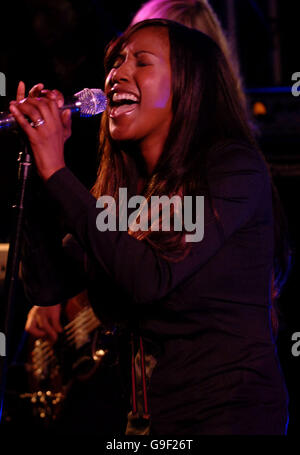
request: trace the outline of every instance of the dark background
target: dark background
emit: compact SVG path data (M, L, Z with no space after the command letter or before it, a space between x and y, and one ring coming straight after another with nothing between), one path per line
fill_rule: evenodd
M289 434L296 434L300 429L300 358L292 356L291 350L292 344L291 335L300 330L300 319L298 286L299 276L299 229L298 204L300 172L300 98L293 97L290 91L278 90L278 87L290 87L292 73L300 71L299 40L298 34L300 10L299 0L278 0L279 15L277 23L271 22L268 13L268 0L235 0L236 16L236 49L250 106L260 100L267 108L267 114L256 119L261 131L259 139L262 150L268 160L288 218L291 240L294 252L292 270L280 300L281 316L281 328L278 339L278 350L290 397L290 417ZM124 30L142 1L115 2L106 0L27 0L20 1L10 0L5 6L1 5L0 29L1 37L0 71L5 74L7 86L6 96L0 98L0 111L7 111L9 101L14 99L18 81L23 80L28 88L42 81L46 87L59 89L66 94L72 94L86 87L103 88L103 71L102 67L104 48L113 37ZM66 153L67 164L86 186L90 187L95 179L97 156L97 140L99 117L73 120L73 135L67 144ZM0 134L0 242L9 242L11 230L11 206L15 198L19 140L17 136ZM280 47L281 69L279 80L275 80L272 59L272 46L275 28L278 32ZM22 328L28 308L20 289L20 301L15 318L16 337ZM228 19L225 0L210 0L229 36L232 31L228 29ZM102 409L110 409L106 401ZM276 89L270 92L266 87Z

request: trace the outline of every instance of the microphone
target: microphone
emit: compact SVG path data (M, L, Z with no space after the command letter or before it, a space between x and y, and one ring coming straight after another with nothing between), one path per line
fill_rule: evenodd
M84 89L74 94L69 101L68 101L59 109L62 110L71 109L72 114L76 113L80 115L80 117L88 117L100 114L106 109L107 101L106 95L104 93L101 89L92 89L84 88ZM0 112L0 130L14 130L19 126L13 115L10 113L4 112Z

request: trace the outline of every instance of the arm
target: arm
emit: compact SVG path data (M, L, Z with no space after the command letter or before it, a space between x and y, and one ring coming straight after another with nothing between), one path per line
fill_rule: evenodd
M30 238L26 235L24 240L21 261L22 278L25 294L32 305L39 306L46 306L55 305L63 302L84 290L87 286L84 264L84 253L81 247L72 236L68 235L62 241L53 242L53 232L43 238L35 236L34 245L32 240L34 236L32 231Z
M23 235L22 260L22 274L25 293L30 302L34 305L54 305L74 295L84 289L85 285L83 265L83 252L76 241L69 236L64 239L64 253L61 247L62 243L61 223L58 221L52 201L48 198L41 181L34 173L29 183L31 188L27 191ZM29 91L27 99L36 105L37 97L44 97L44 104L52 105L52 110L56 110L63 105L64 101L63 95L56 90L52 91L44 90L44 85L40 82ZM64 111L60 115L61 147L71 135L71 129L70 112ZM25 98L25 84L20 80L17 91L16 102L10 103L14 105L26 105ZM46 155L50 157L49 150L43 143L43 148ZM37 144L36 139L31 144L34 151ZM46 142L52 148L53 144L47 137ZM30 127L27 120L26 127Z
M96 207L96 201L86 189L65 166L63 145L65 125L69 125L66 117L63 122L57 106L55 93L51 92L48 98L42 99L29 98L23 103L9 106L11 111L29 139L39 174L45 182L52 196L59 204L68 229L76 238L91 261L103 267L121 288L129 294L135 302L145 303L162 298L203 266L222 246L233 234L251 221L260 202L264 187L268 181L268 173L262 159L255 150L239 146L229 147L215 156L215 160L210 160L208 178L213 205L206 198L204 215L205 227L204 239L193 246L188 256L178 263L172 263L160 258L155 250L146 242L136 240L125 232L98 232L96 225L96 219L99 211ZM28 117L35 123L40 117L46 121L35 129L29 124L24 115Z
M226 149L210 163L209 172L210 191L214 207L218 214L220 223L218 223L207 197L204 210L205 226L204 239L193 246L187 257L178 263L172 263L161 258L155 250L146 242L137 240L125 232L98 232L96 225L96 218L100 211L96 207L96 200L66 167L55 172L46 182L47 189L60 206L64 214L64 218L69 230L76 238L89 257L104 268L109 274L132 298L135 303L146 303L161 299L205 264L235 232L251 221L259 204L263 189L267 181L267 173L263 163L256 151L239 147Z
M60 303L79 292L86 287L84 267L84 251L71 235L63 237L65 231L58 213L57 208L45 189L43 183L34 172L30 180L25 202L25 212L23 230L23 236L21 256L21 267L23 284L26 296L32 305L48 306Z

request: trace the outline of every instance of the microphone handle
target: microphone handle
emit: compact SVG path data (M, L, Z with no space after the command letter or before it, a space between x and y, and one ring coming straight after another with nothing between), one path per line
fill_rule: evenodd
M14 130L12 131L17 131L19 130L19 126L13 115L8 112L0 112L0 131L9 131ZM74 97L70 99L69 99L66 104L65 104L59 109L62 111L67 109L71 109L72 114L80 113L80 106L82 105L81 101L80 101ZM27 118L29 123L31 120Z
M8 115L8 113L6 112L0 112L0 131L5 130L12 130L10 129L16 130L18 125L15 119L12 115Z

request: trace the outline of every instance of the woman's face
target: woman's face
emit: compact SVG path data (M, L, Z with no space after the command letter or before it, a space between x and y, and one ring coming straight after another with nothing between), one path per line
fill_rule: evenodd
M115 60L114 65L107 77L105 85L105 91L109 100L108 110L109 124L109 131L112 139L120 141L136 141L141 145L147 145L151 147L162 146L167 136L172 118L172 104L170 55L168 32L164 27L146 27L134 33Z

